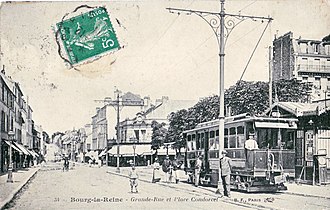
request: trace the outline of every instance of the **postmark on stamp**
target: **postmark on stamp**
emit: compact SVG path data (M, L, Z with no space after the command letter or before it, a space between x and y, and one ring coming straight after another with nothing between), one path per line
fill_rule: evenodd
M60 37L61 44L67 53L67 57L66 61L70 63L70 67L75 65L102 55L112 51L120 50L120 46L113 27L108 14L107 10L103 7L97 7L92 10L70 18L61 21L56 24L59 37Z

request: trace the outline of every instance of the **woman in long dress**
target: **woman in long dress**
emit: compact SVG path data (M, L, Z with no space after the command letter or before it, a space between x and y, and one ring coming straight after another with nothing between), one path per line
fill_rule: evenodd
M160 177L160 165L158 159L159 158L156 158L154 163L153 166L153 174L152 183L154 183L159 182L161 178Z

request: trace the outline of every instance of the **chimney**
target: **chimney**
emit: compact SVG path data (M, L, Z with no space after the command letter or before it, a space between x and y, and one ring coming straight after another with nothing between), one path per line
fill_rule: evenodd
M169 97L167 96L162 96L162 103L166 103L169 99Z
M5 75L5 65L3 65L3 67L1 71L1 73Z
M145 96L143 100L144 100L144 108L147 109L149 108L150 104L150 97L149 96Z

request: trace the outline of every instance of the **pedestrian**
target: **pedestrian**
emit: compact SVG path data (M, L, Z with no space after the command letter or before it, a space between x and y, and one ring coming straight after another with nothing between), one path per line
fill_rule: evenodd
M138 176L139 178L137 171L135 170L135 166L133 165L130 172L129 173L129 178L131 190L131 194L132 193L135 191L137 194L138 192L137 188L138 184Z
M163 160L162 169L165 174L165 182L168 183L169 179L169 174L170 170L171 162L168 155L167 155L164 161Z
M94 157L93 159L93 163L92 161L93 167L94 167L96 163L96 159Z
M69 162L68 157L64 157L64 160L63 171L65 170L66 171L70 170L69 169Z
M222 154L220 160L220 168L219 172L221 173L221 181L220 179L221 184L219 185L220 189L217 189L217 193L221 195L222 196L224 195L230 198L230 180L232 164L230 158L225 155L227 155L227 151L224 150L220 153Z
M197 187L199 184L200 175L202 168L202 156L198 156L198 157L195 163L195 186Z
M178 183L179 181L179 180L178 176L177 171L180 167L181 165L178 161L176 157L175 157L172 163L173 167L173 172L175 180L175 183Z
M153 165L153 172L152 183L154 183L159 182L161 178L160 177L160 170L159 172L160 168L160 165L158 159L159 158L155 158L155 161Z

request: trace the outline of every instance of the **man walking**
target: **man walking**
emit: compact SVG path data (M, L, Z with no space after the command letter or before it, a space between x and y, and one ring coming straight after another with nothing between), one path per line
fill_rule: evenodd
M220 180L222 183L222 190L218 189L217 192L218 193L222 195L224 194L226 196L230 198L230 177L232 164L230 158L226 156L227 154L227 153L224 149L222 152L222 156L220 159L220 168L219 172L221 173L221 180ZM222 191L224 192L221 192Z

